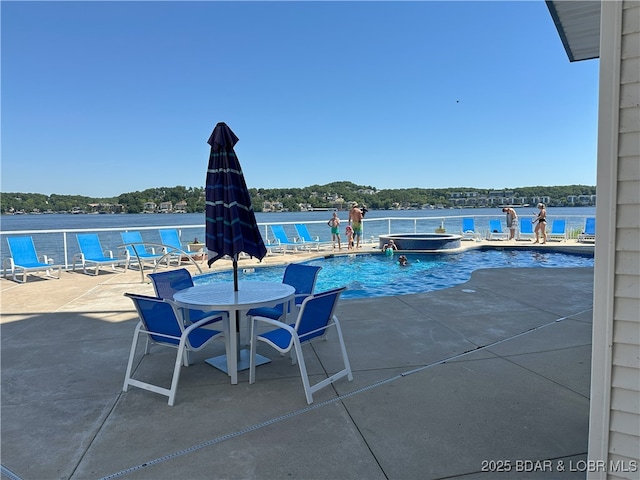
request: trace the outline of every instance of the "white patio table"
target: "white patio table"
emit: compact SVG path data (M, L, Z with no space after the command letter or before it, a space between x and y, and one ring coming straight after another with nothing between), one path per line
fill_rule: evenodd
M239 350L239 326L234 320L245 312L253 308L266 307L274 307L279 304L294 302L295 289L291 286L280 282L268 282L240 281L238 291L234 291L232 282L216 283L192 286L174 294L174 301L180 307L205 311L227 311L229 315L224 330L229 333L229 338L226 342L226 354L205 360L211 365L227 373L231 378L231 384L238 384L237 372L249 368L249 350ZM262 356L256 364L269 363L268 358ZM285 312L290 309L285 308Z

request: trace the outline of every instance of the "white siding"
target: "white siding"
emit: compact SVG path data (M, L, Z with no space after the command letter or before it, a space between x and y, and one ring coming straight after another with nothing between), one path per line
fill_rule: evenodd
M619 465L627 468L616 469L608 468L607 472L587 472L588 479L614 478L639 479L640 474L640 1L601 2L600 76L598 146L598 218L594 288L594 319L589 446L589 460L605 461L608 467Z
M640 466L640 314L638 310L640 303L640 125L640 26L640 2L624 2L622 13L622 36L621 40L618 155L617 160L616 211L615 260L613 324L611 368L611 395L609 425L608 458L609 462L618 460L629 467L634 460ZM640 472L608 471L608 478L638 478Z

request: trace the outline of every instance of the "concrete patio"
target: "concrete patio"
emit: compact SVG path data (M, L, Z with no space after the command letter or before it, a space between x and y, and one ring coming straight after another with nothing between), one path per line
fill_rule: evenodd
M479 269L466 284L430 293L368 299L341 300L338 309L355 380L341 380L315 394L312 406L306 403L297 367L262 344L259 351L274 361L257 369L257 383L248 385L248 372L240 372L238 385L231 385L226 375L201 361L225 350L221 340L194 356L196 363L182 371L175 407L168 407L166 397L134 388L122 393L122 384L136 318L131 301L122 295L126 292L153 294L152 285L140 282L140 272L102 273L96 277L64 271L60 280L31 278L24 286L2 278L2 478L43 479L88 479L111 478L150 479L451 479L533 479L584 478L588 434L593 282L593 268ZM306 349L307 365L316 380L338 369L337 343L331 338ZM137 375L169 383L173 353L157 348L138 366Z

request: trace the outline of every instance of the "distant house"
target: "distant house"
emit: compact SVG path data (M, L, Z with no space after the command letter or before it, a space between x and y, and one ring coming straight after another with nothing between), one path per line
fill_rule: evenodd
M160 203L159 212L162 213L171 213L173 210L173 205L171 201L165 201Z
M186 213L187 211L187 207L188 205L186 201L182 200L183 201L180 201L175 204L174 213Z
M146 213L155 213L157 210L157 204L154 202L145 202L144 204L143 211Z

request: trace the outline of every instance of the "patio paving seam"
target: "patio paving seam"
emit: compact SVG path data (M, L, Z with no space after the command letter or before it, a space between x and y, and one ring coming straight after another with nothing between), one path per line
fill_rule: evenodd
M590 397L578 392L567 386L542 374L513 361L508 357L530 355L531 353L515 355L502 356L498 355L499 358L508 362L515 366L524 370L541 378L584 398L590 401ZM580 346L573 346L560 349L555 349L552 351L557 351L568 350L576 348L580 348ZM540 353L546 353L545 351Z
M563 319L559 319L528 330L504 339L439 360L379 381L353 391L319 403L281 415L257 424L252 425L231 433L226 434L187 448L151 460L100 478L100 480L109 480L121 477L148 467L162 463L170 460L237 437L245 434L280 422L349 398L416 373L456 360L469 354L488 349L491 347L555 324ZM501 359L507 361L517 367L529 371L529 370L501 356L496 356ZM557 383L535 372L530 372L556 384ZM346 405L342 404L349 416L353 420Z

